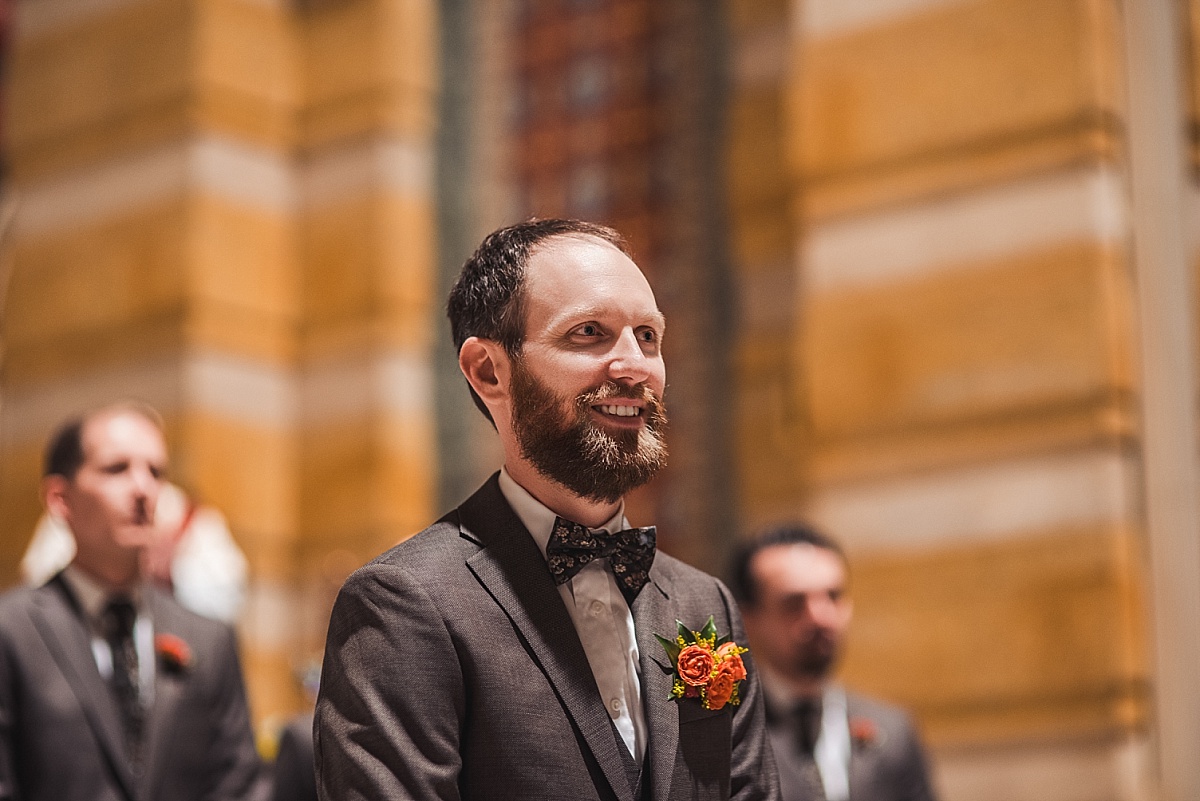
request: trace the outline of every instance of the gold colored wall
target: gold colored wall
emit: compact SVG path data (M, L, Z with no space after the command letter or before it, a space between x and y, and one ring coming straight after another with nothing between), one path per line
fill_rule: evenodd
M910 707L932 747L936 780L946 801L1149 799L1152 793L1144 530L1120 16L1115 0L728 0L726 203L736 292L732 426L738 511L745 531L782 518L807 517L846 543L852 558L857 615L843 675L849 683ZM13 267L0 344L0 582L8 584L37 517L40 449L55 424L78 409L128 394L144 397L165 412L178 481L224 511L251 562L252 586L241 628L255 716L266 728L305 703L293 674L319 656L329 603L346 572L435 517L437 466L432 344L444 331L435 277L434 156L438 6L429 0L27 0L19 4L7 78L8 186L17 214L3 247ZM500 225L515 206L503 176L519 156L505 147L504 97L482 97L471 141L487 218ZM505 37L512 6L488 3L480 37ZM492 60L519 57L508 43L488 42Z
M305 704L294 673L319 658L328 606L344 574L422 525L432 515L433 418L429 356L432 319L431 138L436 87L434 4L417 0L357 0L311 5L255 0L39 0L19 4L10 60L7 155L17 212L9 243L13 272L5 313L0 418L0 568L7 585L40 510L37 495L40 449L57 422L86 407L132 394L155 404L167 418L176 481L223 511L250 561L252 578L241 633L255 719L272 722Z
M741 290L758 299L785 292L790 304L749 303L740 336L742 433L741 484L748 528L791 517L805 517L844 542L850 551L857 613L843 674L848 683L905 705L915 713L933 749L937 783L946 799L1145 798L1150 698L1136 407L1137 396L1124 133L1120 18L1110 0L808 0L731 2L737 66L731 109L730 188ZM781 53L764 67L764 42Z

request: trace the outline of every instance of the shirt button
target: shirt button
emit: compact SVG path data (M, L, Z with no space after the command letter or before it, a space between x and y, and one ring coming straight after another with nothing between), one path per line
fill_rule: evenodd
M621 700L618 698L613 698L610 702L610 708L613 713L620 713L622 706Z
M596 600L591 603L589 608L592 616L597 617L601 615L605 610L605 606L600 600Z

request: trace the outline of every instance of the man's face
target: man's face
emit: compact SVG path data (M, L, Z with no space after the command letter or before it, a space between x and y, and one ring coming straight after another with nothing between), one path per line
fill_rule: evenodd
M665 462L666 452L663 436L666 421L661 399L666 383L661 348L664 323L647 281L632 261L612 245L589 237L562 236L545 242L530 258L525 279L526 339L512 370L512 425L524 460L580 497L609 503L650 479Z
M852 605L846 591L847 578L845 565L837 553L808 544L785 544L764 548L753 557L750 568L759 591L757 605L745 610L745 621L755 655L784 678L799 681L818 681L828 674L837 658L852 615Z
M69 524L78 544L80 558L86 562L93 558L125 559L150 544L155 535L154 512L167 467L166 447L161 433L155 425L135 411L119 410L98 415L88 421L82 433L84 462L71 480L54 477L60 481L56 512Z

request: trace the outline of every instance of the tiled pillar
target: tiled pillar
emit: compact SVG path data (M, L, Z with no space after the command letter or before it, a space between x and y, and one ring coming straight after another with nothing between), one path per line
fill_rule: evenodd
M760 519L805 516L847 544L853 565L857 615L844 670L847 681L914 709L934 748L938 782L946 799L1140 798L1147 790L1149 675L1141 598L1144 582L1132 275L1124 148L1121 34L1115 4L1093 0L892 0L813 0L789 4L789 96L783 131L791 168L792 294L790 356L766 339L750 340L744 351L781 368L774 377L764 368L758 390L769 425L759 436L793 437L800 462L767 483Z
M435 29L432 3L401 0L352 0L302 5L278 0L33 0L19 4L9 77L8 154L16 215L8 244L14 272L5 310L0 421L0 563L9 581L38 514L38 456L51 429L70 413L127 395L145 398L165 414L177 481L222 510L251 563L251 585L241 630L254 713L260 719L286 714L303 704L294 673L319 652L333 587L346 572L429 520L436 468L429 394L432 242L430 221Z

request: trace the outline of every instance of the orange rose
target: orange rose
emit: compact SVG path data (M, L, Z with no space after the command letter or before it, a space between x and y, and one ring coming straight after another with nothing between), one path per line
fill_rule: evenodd
M709 681L709 677L713 670L715 662L713 654L707 649L697 645L689 645L680 651L677 662L679 676L686 684L696 686L703 686Z
M735 680L731 671L726 669L728 662L719 667L716 675L712 677L706 691L706 707L711 710L719 710L727 704L732 696L735 685Z
M729 642L724 644L717 649L717 658L723 660L721 663L722 670L728 665L733 674L733 678L738 681L744 680L747 676L743 661L737 651L738 647L734 642Z
M167 633L160 633L155 636L154 641L155 650L163 660L166 666L172 670L179 671L187 669L191 663L192 657L190 648L186 642L178 636Z

